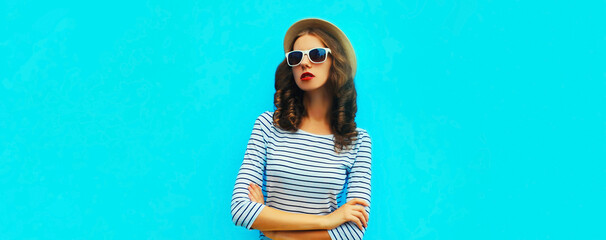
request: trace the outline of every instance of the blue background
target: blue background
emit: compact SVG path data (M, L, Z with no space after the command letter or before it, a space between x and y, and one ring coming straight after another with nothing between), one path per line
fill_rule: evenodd
M320 17L337 24L349 37L357 53L358 126L368 130L373 140L372 212L366 239L604 239L606 182L606 1L350 1L339 3L320 1L287 1L187 2L123 1L98 2L2 1L0 7L0 239L255 239L258 233L232 225L229 206L234 182L255 118L264 111L273 110L274 70L283 58L282 41L286 28L303 17Z

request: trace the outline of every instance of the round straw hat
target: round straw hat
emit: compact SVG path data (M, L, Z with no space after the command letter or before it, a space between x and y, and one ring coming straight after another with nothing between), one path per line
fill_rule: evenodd
M288 29L285 35L284 42L284 49L285 53L291 51L291 48L298 34L302 31L309 28L316 28L322 30L336 39L341 46L344 51L346 59L348 60L351 67L352 68L351 77L355 77L356 71L356 58L354 50L352 45L346 35L336 26L328 21L316 18L306 18L308 19L303 19L296 22Z

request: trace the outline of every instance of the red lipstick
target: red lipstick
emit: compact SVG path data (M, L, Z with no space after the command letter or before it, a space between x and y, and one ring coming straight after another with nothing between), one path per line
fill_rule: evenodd
M305 72L301 75L300 79L304 81L306 81L310 80L314 77L316 76L309 72Z

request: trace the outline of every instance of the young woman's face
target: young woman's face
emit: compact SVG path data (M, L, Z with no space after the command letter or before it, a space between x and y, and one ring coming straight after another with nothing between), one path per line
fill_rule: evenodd
M311 63L306 53L300 64L291 68L292 70L295 81L299 88L304 91L312 91L320 88L324 86L328 79L332 62L332 58L329 53L326 61L319 63ZM315 48L324 48L326 47L319 38L313 35L307 34L299 37L294 43L293 50L307 50ZM310 73L314 75L310 79L308 74L303 75L305 73Z

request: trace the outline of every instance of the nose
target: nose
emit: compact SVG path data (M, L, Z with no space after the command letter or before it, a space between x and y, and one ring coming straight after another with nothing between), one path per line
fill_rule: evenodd
M311 67L311 63L309 59L309 56L306 54L305 53L301 61L300 65L301 65L303 69L309 68Z

